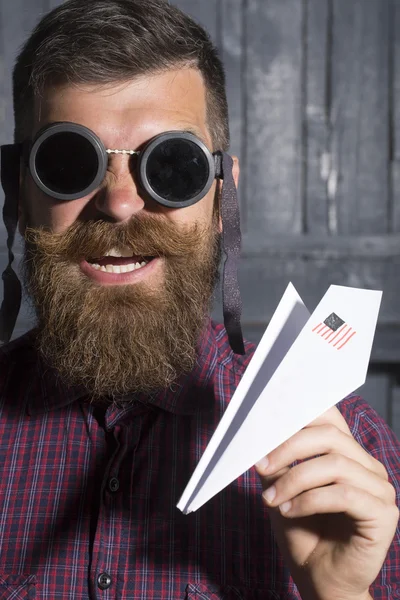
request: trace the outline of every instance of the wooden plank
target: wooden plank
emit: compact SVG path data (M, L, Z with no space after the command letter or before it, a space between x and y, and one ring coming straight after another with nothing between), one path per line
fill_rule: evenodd
M43 15L45 11L43 0L14 0L11 2L8 0L0 0L0 104L0 144L13 142L14 120L12 102L12 72L17 54L21 46L26 40L39 20Z
M365 384L355 391L358 394L373 408L374 408L379 415L390 425L389 421L391 416L389 408L391 393L391 388L392 380L391 373L386 369L379 368L375 365L370 365Z
M400 388L398 385L394 385L392 389L390 409L391 415L390 423L389 424L397 437L400 441Z
M46 13L47 12L57 7L62 4L64 0L43 0L43 9Z
M270 233L300 233L302 229L302 90L301 82L302 68L302 3L297 0L248 0L245 15L246 60L246 79L247 99L246 104L247 138L246 142L247 168L246 192L248 219L248 229L255 235L264 236Z
M252 256L277 257L291 257L295 256L306 259L340 259L344 261L348 258L365 258L371 260L386 258L395 260L400 254L400 234L393 234L370 236L352 236L348 235L339 237L316 235L305 236L301 235L270 235L266 237L256 237L249 231L244 237L244 249L241 257L248 258Z
M387 173L389 141L388 136L388 106L389 70L388 66L389 12L389 0L355 0L348 2L333 0L332 106L333 145L335 162L338 168L337 209L337 230L342 233L385 233L388 229L388 178Z
M246 231L246 204L244 196L247 171L246 165L245 140L245 86L243 85L245 64L245 54L243 50L243 22L244 0L220 0L220 24L221 30L219 35L221 56L224 64L226 75L226 86L229 109L229 119L231 143L230 148L230 154L238 156L240 160L241 170L239 185L239 198L242 232Z
M400 363L400 325L388 326L378 324L375 335L374 342L371 354L371 363L378 365L390 365L398 371ZM245 318L242 321L244 335L246 339L254 343L258 344L267 326L268 321L256 323L255 321L249 322ZM216 321L223 322L222 315L223 314L216 310L213 316Z
M298 257L284 257L280 258L264 256L260 257L254 256L242 259L239 271L239 280L243 303L243 323L265 326L269 321L282 295L290 281L294 284L310 311L314 309L331 284L368 289L383 290L383 295L380 313L379 323L389 328L400 327L400 304L398 300L398 291L400 287L400 259L389 261L385 260L353 259L344 260L332 259L302 259ZM400 356L400 342L395 352ZM217 294L216 301L220 304L220 298ZM396 336L396 343L400 341Z
M305 189L306 199L305 232L315 234L326 234L328 230L328 181L332 174L329 141L329 131L327 115L329 100L329 90L327 84L329 73L329 63L328 56L330 40L330 2L326 0L308 0L306 8L305 49L306 54L305 85L305 126L306 166Z
M398 322L391 324L379 323L376 331L372 353L372 360L377 363L392 364L396 364L396 370L398 370L400 362L400 326Z
M174 0L170 3L175 5L191 16L206 29L215 43L218 43L218 33L217 4L217 0L210 0L200 2L197 0Z
M392 193L391 197L392 203L392 217L390 225L391 231L400 232L400 71L400 37L399 33L400 21L400 7L399 3L393 0L390 4L390 22L391 24L389 37L390 49L389 57L390 61L390 82L391 97L390 112L389 116L390 120L390 125L389 129L390 137L391 162L390 166L391 176Z
M11 95L10 71L7 68L7 63L6 48L4 38L5 31L7 26L3 13L3 4L5 0L0 0L0 145L11 141L10 133L10 129L7 125L7 113ZM3 201L1 188L0 190L1 202Z

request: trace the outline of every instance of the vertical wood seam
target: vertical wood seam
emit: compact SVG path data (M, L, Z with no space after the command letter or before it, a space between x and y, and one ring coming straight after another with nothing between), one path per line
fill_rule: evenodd
M242 232L247 231L248 217L248 164L248 98L247 73L248 55L247 32L247 24L248 4L249 0L242 0L241 5L241 17L242 21L241 42L242 47L241 58L241 83L242 105L241 144L241 152L243 167L241 171L243 200L241 204L242 208L242 213L241 217L242 223Z
M333 86L332 78L333 68L333 32L334 22L333 0L328 0L327 5L327 16L326 55L325 88L325 103L326 101L325 115L327 131L327 153L330 157L330 173L335 166L334 129L334 123L332 118ZM329 186L329 177L326 182L326 227L328 235L335 233L331 227L330 211L331 209L331 200ZM340 173L339 168L339 164L337 164L337 173Z
M301 99L302 105L301 109L302 127L301 138L302 136L301 150L302 154L301 159L300 178L302 209L302 218L301 229L303 234L309 234L308 211L308 197L307 193L308 173L308 134L309 130L307 116L308 94L307 86L308 64L308 7L309 9L308 0L303 0L302 23L302 46L301 91Z
M394 221L395 217L394 210L393 168L393 164L395 153L394 104L394 97L395 93L394 89L395 49L394 24L395 16L395 6L393 0L389 0L388 19L389 19L388 28L389 33L388 48L388 84L389 88L388 93L388 119L387 123L388 129L388 153L387 176L387 195L388 209L387 216L388 220L387 225L387 232L392 234L395 230Z

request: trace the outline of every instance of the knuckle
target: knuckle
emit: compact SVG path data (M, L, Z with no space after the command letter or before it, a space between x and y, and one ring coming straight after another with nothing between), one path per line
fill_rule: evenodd
M325 452L331 452L340 447L341 441L341 436L342 434L340 430L336 425L329 423L323 426L323 436L325 448Z
M327 437L327 441L331 441L336 438L339 432L338 427L333 424L329 423L325 425L324 426L325 434Z
M286 451L290 451L292 447L292 441L290 437L289 439L284 442L281 444L281 448L284 453L286 453Z
M296 488L303 478L303 474L301 469L292 468L287 472L285 477L287 485L291 488Z
M319 489L313 489L299 496L296 500L300 506L300 507L304 507L304 505L307 505L307 508L312 511L318 509L320 501L320 493Z
M354 497L354 492L352 486L351 486L347 484L342 484L341 487L341 495L343 500L345 504L346 505L350 504L353 501Z
M346 466L346 460L344 456L338 453L333 453L330 455L330 460L333 468L334 470L340 472L338 473L342 473Z
M379 475L380 476L387 481L389 481L389 475L387 470L383 464L383 463L374 457L371 456L373 463L373 468Z

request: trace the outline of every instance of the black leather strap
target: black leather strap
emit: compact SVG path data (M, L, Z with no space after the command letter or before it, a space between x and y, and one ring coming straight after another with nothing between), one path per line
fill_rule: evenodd
M4 296L0 311L0 340L7 343L11 338L20 309L22 296L21 285L17 276L12 267L14 256L12 249L18 222L18 203L19 189L20 159L21 147L18 143L11 145L6 145L1 147L1 183L5 194L5 198L3 210L3 219L7 232L8 264L2 275L4 290Z
M242 304L237 275L238 260L240 256L241 246L240 215L236 188L232 173L233 159L226 153L222 153L222 171L221 175L223 179L221 206L221 212L223 228L222 236L223 242L223 249L226 256L223 274L223 290L222 288L224 322L231 348L234 353L244 355L245 353L242 331L240 322L242 309Z

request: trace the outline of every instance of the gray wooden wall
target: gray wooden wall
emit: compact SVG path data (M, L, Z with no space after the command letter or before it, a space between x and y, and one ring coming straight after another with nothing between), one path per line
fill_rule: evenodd
M220 49L227 69L233 153L240 156L242 168L240 190L243 236L243 255L240 276L244 308L243 320L246 336L255 341L259 340L288 282L292 281L311 311L331 283L384 290L383 301L368 380L361 392L400 436L400 301L400 108L400 0L172 0L207 27ZM16 50L41 15L62 2L58 0L0 0L0 143L12 141L11 70ZM17 334L26 330L29 325L26 308L18 324ZM221 315L218 301L214 315ZM3 232L0 241L4 249Z

